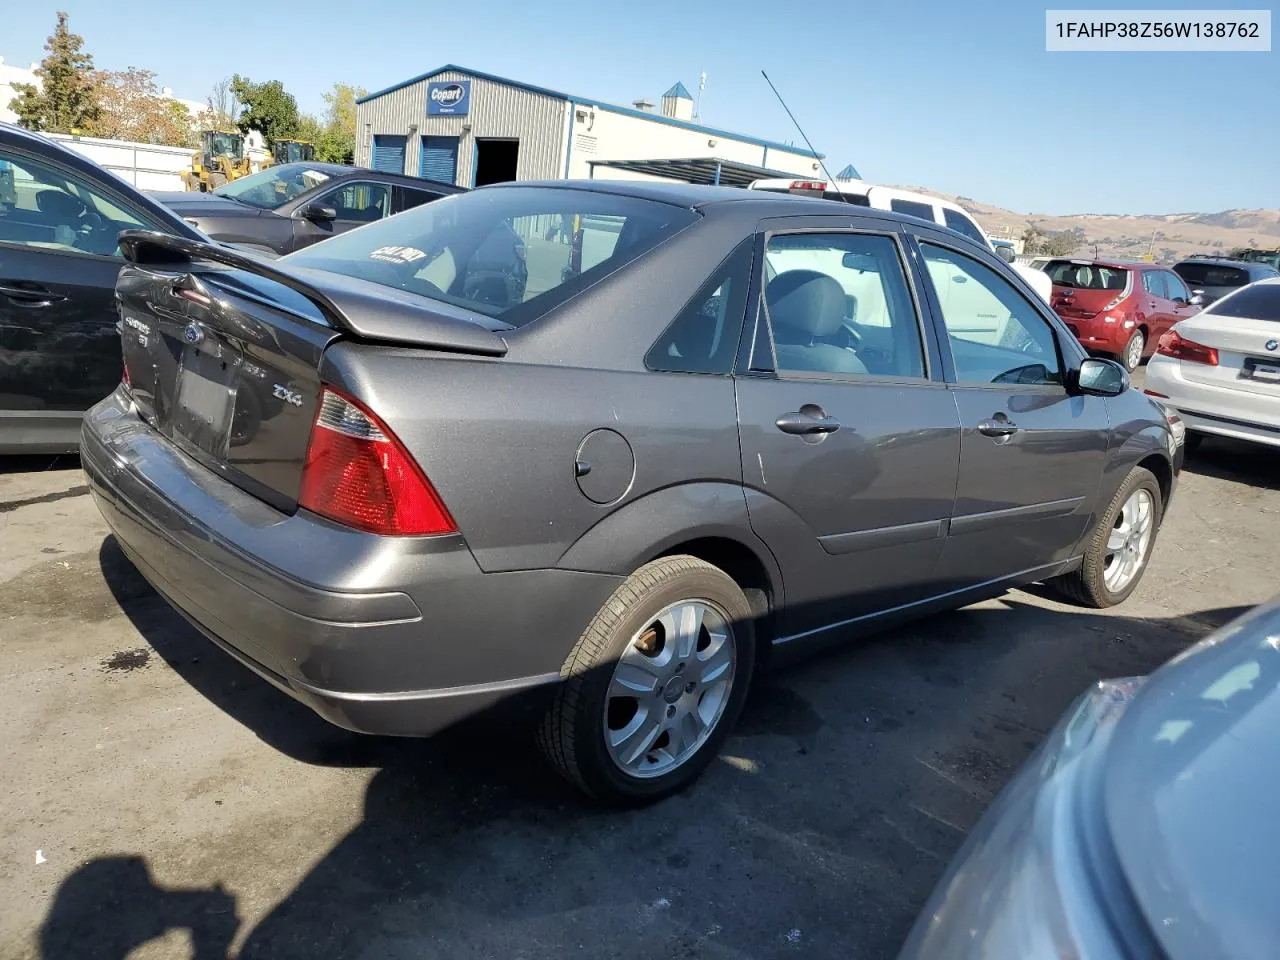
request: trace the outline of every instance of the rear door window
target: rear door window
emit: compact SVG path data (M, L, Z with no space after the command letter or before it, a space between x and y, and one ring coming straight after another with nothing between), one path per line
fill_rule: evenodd
M890 209L894 212L914 217L932 222L936 222L933 208L930 204L902 199L895 198L890 201Z
M946 226L970 238L982 245L986 246L987 242L976 224L964 214L943 206L942 210Z
M1167 299L1168 295L1165 284L1163 272L1159 271L1148 270L1142 272L1142 282L1145 291L1154 297Z

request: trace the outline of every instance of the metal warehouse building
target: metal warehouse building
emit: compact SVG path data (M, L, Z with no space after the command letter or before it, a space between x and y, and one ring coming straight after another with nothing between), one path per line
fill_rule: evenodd
M683 84L677 83L664 94L658 107L644 99L627 108L449 65L362 98L357 104L357 165L427 177L469 187L517 179L599 178L658 179L744 186L757 177L814 176L822 155L801 148L704 126L694 121L694 101Z

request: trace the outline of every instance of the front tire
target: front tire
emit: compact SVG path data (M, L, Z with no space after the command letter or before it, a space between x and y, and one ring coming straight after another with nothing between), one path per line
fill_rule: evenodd
M1133 373L1140 366L1145 347L1145 336L1141 330L1135 330L1119 358L1128 372Z
M723 571L696 558L684 555L661 558L641 567L615 591L583 633L562 668L560 684L539 731L539 746L561 774L592 797L609 803L634 806L649 803L678 792L698 777L715 756L739 716L751 681L755 658L754 615L742 589Z
M1135 467L1126 478L1096 525L1087 545L1080 569L1055 579L1052 584L1068 598L1082 605L1095 608L1105 608L1121 603L1135 590L1147 566L1162 519L1162 494L1156 477L1145 468Z

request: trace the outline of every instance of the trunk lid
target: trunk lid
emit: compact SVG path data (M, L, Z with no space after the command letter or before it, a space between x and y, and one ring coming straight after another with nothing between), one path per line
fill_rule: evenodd
M121 244L129 263L121 270L116 287L124 360L139 415L184 452L246 491L285 511L295 510L309 443L322 389L320 370L324 350L341 337L492 356L505 354L505 341L486 325L502 324L449 306L347 278L306 270L289 271L240 251L132 230L122 235Z
M1280 397L1280 347L1268 351L1267 343L1280 343L1280 323L1205 313L1179 323L1174 328L1181 337L1218 350L1218 365L1180 361L1182 376L1189 381L1225 387L1260 396Z
M1119 267L1106 266L1085 260L1056 260L1046 264L1044 271L1053 283L1050 305L1063 318L1090 319L1107 310L1118 306L1132 291L1132 271Z

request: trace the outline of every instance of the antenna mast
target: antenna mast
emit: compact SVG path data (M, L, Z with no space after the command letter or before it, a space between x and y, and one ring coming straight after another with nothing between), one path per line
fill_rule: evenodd
M818 161L827 179L832 185L838 195L843 199L843 194L835 178L830 173L825 165L825 161L820 157L783 98L766 73L762 68L761 73L806 143L810 151Z

